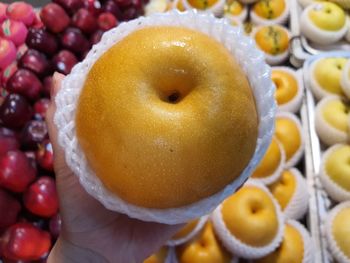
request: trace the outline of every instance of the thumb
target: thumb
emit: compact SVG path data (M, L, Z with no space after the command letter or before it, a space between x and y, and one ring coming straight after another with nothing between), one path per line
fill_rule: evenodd
M57 128L55 124L54 123L54 115L56 111L56 107L55 98L57 93L61 87L61 83L64 77L62 74L55 72L53 76L53 81L51 89L51 102L48 109L46 113L46 123L48 127L48 130L51 143L53 148L54 156L54 161L55 171L58 167L60 171L62 166L65 166L64 153L63 149L59 146L57 136Z

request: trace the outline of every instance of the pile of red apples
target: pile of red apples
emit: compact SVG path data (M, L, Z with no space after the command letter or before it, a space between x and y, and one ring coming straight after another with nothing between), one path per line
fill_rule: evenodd
M68 75L74 65L83 59L92 46L100 40L104 32L116 26L120 23L137 17L143 13L144 0L55 0L38 10L23 2L15 2L9 5L0 2L0 259L4 262L45 262L48 254L59 234L61 222L53 166L53 153L45 120L45 114L50 102L50 93L52 86L52 76L55 71Z

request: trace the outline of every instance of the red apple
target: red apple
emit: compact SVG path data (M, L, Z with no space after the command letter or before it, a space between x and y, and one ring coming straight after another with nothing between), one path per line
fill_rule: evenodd
M13 150L15 151L10 151L0 158L0 186L5 188L14 192L21 192L25 191L28 185L35 179L36 175L36 169L32 166L30 162L24 153L18 150Z
M97 26L97 21L93 14L88 11L87 9L81 8L74 15L72 19L73 23L73 25L80 29L81 30L85 33L89 34L94 32L96 30Z
M100 1L98 0L83 0L84 4L84 6L87 10L93 14L93 15L98 16L102 10L102 6Z
M63 31L69 24L70 23L70 19L69 17L63 8L57 4L53 3L48 3L50 4L45 5L41 11L40 13L40 17L47 29L54 33L58 33Z
M20 204L14 197L4 190L0 188L0 230L9 226L15 223L16 223L17 217L21 209L21 205Z
M6 12L6 8L7 10L8 5L4 3L0 3L0 22L3 22L7 17Z
M15 150L19 149L20 145L16 135L13 131L4 127L0 127L0 158L8 152L8 151Z
M58 48L57 40L55 36L45 30L41 28L30 28L26 39L26 43L29 48L35 49L46 54L51 55L55 54Z
M9 19L6 19L1 25L0 34L2 37L11 41L17 46L21 46L25 41L28 31L26 25L22 22Z
M74 65L78 62L78 61L75 55L71 52L67 50L62 50L54 57L52 62L54 67L55 67L55 70L65 75L69 74Z
M45 121L39 120L32 120L27 123L23 129L21 135L21 139L22 147L26 148L27 149L35 150L37 149L39 144L48 138L48 130Z
M0 38L0 69L4 69L16 60L16 48L13 42L9 40L2 38Z
M50 69L50 65L49 62L44 54L38 51L33 49L29 49L21 58L19 63L20 67L28 69L40 76L43 76L48 74Z
M54 0L52 1L58 4L64 8L68 13L72 15L73 14L77 11L84 6L83 0Z
M10 226L0 238L0 249L4 257L11 260L37 260L44 256L48 253L51 246L51 238L49 233L40 229L36 227L32 224L27 222L23 222Z
M98 25L100 29L106 31L111 29L117 25L117 20L113 14L109 13L105 12L107 13L101 13L98 18Z
M46 170L52 172L54 171L54 165L53 167L54 158L52 145L49 140L45 140L42 144L40 144L36 153L36 157L37 161L40 166L41 167Z
M46 115L47 110L50 104L50 100L46 98L42 98L35 102L34 107L34 118L37 120L44 120Z
M33 23L35 16L35 14L32 6L22 1L16 1L8 6L7 11L7 16L12 19L18 21L20 21L24 23L28 26L29 26Z
M29 188L25 191L23 201L26 208L32 213L39 216L46 217L50 217L56 214L58 210L58 198L55 181L51 177L45 176L39 177L39 179L29 186Z
M6 126L10 128L20 128L28 121L29 121L32 115L32 110L29 104L25 98L17 94L8 94L3 102L0 107L0 122Z
M99 42L101 39L104 32L105 31L99 30L96 31L91 35L90 40L91 45L93 45Z
M17 61L14 61L3 70L1 72L1 86L2 84L4 88L5 86L6 88L8 80L17 72L18 68Z
M61 38L61 42L63 47L77 54L82 54L86 51L90 49L90 46L88 41L83 34L78 28L67 28L64 32Z
M35 74L30 71L26 69L19 69L18 71L14 73L12 77L8 80L7 86L6 88L12 93L17 93L24 96L29 99L32 100L36 100L39 96L42 89L42 84L39 79L35 76Z
M119 20L123 19L122 18L122 13L118 5L112 0L107 0L109 1L106 1L103 7L103 10L104 12L108 12L112 14Z

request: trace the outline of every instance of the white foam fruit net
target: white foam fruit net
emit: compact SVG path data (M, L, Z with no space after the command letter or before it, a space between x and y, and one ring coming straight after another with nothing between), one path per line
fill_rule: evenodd
M228 196L234 192L250 175L263 156L270 142L273 133L274 119L276 108L274 97L275 87L270 78L271 72L269 66L265 63L263 53L257 49L253 40L243 34L242 28L231 26L229 21L225 19L218 19L209 14L200 14L193 11L179 12L175 10L167 13L161 13L146 17L142 17L126 23L122 23L117 27L105 33L99 43L94 46L83 61L75 66L70 74L63 80L61 88L55 98L57 109L54 117L54 121L58 129L58 142L64 150L67 164L78 177L81 184L88 193L100 201L106 208L126 214L131 217L146 221L150 221L169 224L175 224L182 223L209 213ZM160 26L163 25L185 27L199 31L212 37L223 44L237 60L248 77L256 102L259 120L259 126L257 143L254 155L241 175L219 192L214 195L184 207L164 209L156 209L139 207L126 202L108 190L94 173L90 167L83 152L78 143L76 135L75 122L76 109L79 95L89 71L99 57L116 43L135 30L151 26Z

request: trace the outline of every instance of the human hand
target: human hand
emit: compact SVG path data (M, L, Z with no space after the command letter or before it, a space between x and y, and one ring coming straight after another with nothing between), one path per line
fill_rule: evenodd
M62 228L60 236L49 256L48 263L63 262L92 262L96 263L103 262L130 263L137 262L141 262L166 242L170 237L176 233L182 225L171 226L157 223L145 222L130 218L125 215L106 209L102 204L85 192L79 182L78 178L74 175L65 162L64 152L57 142L57 129L53 122L53 118L56 108L54 100L56 94L60 87L63 75L55 73L53 82L52 99L51 104L46 115L46 121L49 129L49 133L55 156L54 165L56 176L56 181L60 204L60 213L62 220Z

